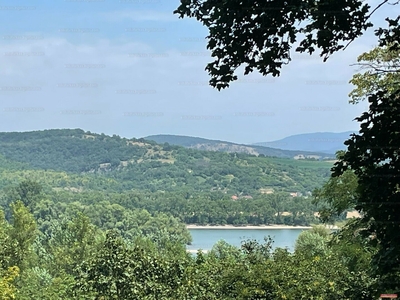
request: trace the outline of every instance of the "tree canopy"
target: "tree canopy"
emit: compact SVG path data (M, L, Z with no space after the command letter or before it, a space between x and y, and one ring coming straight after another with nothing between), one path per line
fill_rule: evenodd
M400 109L399 105L400 89L388 96L386 91L381 90L368 97L369 105L369 110L356 119L360 124L360 134L355 134L345 143L349 148L335 165L333 176L340 176L347 170L352 170L358 178L356 208L363 213L363 219L368 229L368 233L376 236L380 250L377 258L377 263L382 272L399 270L400 262L400 219L399 212L400 198L399 194L400 164L399 150L400 146Z
M389 94L394 92L400 88L400 49L391 49L391 45L380 47L376 47L370 51L364 53L359 56L356 63L360 68L360 72L355 74L350 81L355 87L349 95L351 99L350 102L354 104L366 99L368 95L378 90L387 90Z
M229 83L238 79L235 71L243 65L245 75L257 70L263 75L279 76L281 67L291 61L291 49L296 46L295 51L301 53L305 52L311 54L318 49L325 62L336 51L346 48L348 44L363 34L373 24L369 21L372 14L384 4L389 4L388 0L383 0L377 7L373 8L362 0L330 0L304 1L300 0L288 1L259 1L239 0L227 1L207 0L203 1L195 0L181 0L181 4L173 13L178 14L180 18L191 17L195 18L209 29L208 42L207 46L215 60L207 65L206 69L211 77L210 85L220 90L229 87ZM393 30L379 28L377 34L387 37L385 42L395 41L399 34L398 20L388 20L391 29L396 29L393 36Z

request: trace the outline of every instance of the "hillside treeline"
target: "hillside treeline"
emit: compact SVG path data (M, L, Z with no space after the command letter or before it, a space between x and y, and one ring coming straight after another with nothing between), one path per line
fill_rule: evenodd
M216 225L262 225L275 224L298 225L308 225L319 222L314 215L318 208L312 203L311 198L299 197L292 197L286 193L264 194L259 194L254 197L239 197L235 200L221 192L196 193L178 192L166 192L132 191L120 193L93 191L82 191L74 189L54 189L46 190L40 183L30 180L24 180L17 185L19 189L33 189L37 195L33 196L22 192L16 193L14 187L10 186L3 189L0 193L0 205L8 216L10 212L10 205L15 199L26 198L33 215L43 220L55 218L65 214L74 215L79 212L86 214L95 225L102 229L126 228L124 224L131 218L130 212L141 210L152 216L157 216L161 214L168 215L183 223L203 225L207 224Z

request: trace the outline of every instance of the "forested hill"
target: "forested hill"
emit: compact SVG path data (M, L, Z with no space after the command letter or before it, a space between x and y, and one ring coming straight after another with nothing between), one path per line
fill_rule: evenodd
M78 129L55 129L41 131L0 133L0 154L14 161L26 163L34 168L47 169L77 173L84 172L99 168L100 164L109 163L113 168L125 161L142 158L146 151L146 145L135 139L125 139L115 135L111 137L103 134L96 134ZM151 143L147 142L149 148Z
M168 143L172 145L177 145L189 148L211 151L218 151L232 153L234 152L239 153L245 153L247 154L271 156L285 158L294 158L300 155L305 156L314 157L320 159L336 157L332 154L322 153L324 152L298 150L294 149L294 151L288 150L278 149L279 147L272 148L268 146L260 145L251 145L239 144L225 141L206 139L197 137L173 135L153 135L151 136L144 137L144 139L154 141L158 143Z
M99 189L114 191L120 191L133 189L153 191L173 191L180 190L205 192L222 191L232 195L277 191L306 193L323 184L328 177L332 163L316 161L300 161L242 154L203 151L165 144L161 145L140 139L130 139L87 132L80 129L64 129L27 132L0 133L0 153L10 167L7 172L11 172L11 166L16 169L48 170L47 175L39 177L41 181L58 172L66 172L67 180L58 175L54 175L53 181L64 187ZM4 180L5 185L14 176L10 173ZM82 177L90 178L82 181ZM94 177L98 180L94 184Z

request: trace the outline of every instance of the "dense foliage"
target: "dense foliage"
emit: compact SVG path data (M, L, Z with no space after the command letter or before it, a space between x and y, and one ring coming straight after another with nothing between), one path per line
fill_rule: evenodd
M171 299L213 299L217 300L244 299L372 299L375 292L375 279L369 276L365 266L365 261L369 262L370 254L361 244L353 243L354 251L350 252L344 243L329 245L330 236L324 229L316 228L307 233L314 238L299 238L294 254L282 249L271 250L272 240L266 239L264 245L251 240L243 243L240 249L221 241L207 254L199 252L195 257L187 253L182 240L174 239L174 234L167 230L160 233L157 240L152 233L143 232L132 236L119 229L103 230L91 223L84 214L67 214L57 217L49 217L45 220L33 215L20 199L12 204L11 218L7 220L0 214L0 295L1 299ZM161 222L152 229L170 228L168 224L162 224L161 218L153 217L154 223ZM138 212L129 219L137 222L143 216L144 212ZM135 222L131 229L140 230L144 227ZM308 252L314 246L318 246L318 251ZM173 229L177 224L170 224Z
M167 191L126 190L116 191L118 181L102 174L77 174L53 171L31 170L24 165L19 169L7 169L8 160L3 158L2 183L19 182L3 189L0 196L2 211L0 218L0 294L2 299L187 299L311 299L372 299L380 286L379 278L371 276L369 265L375 250L360 237L332 238L324 229L316 228L300 236L293 254L283 249L271 250L271 241L267 239L264 245L248 240L240 249L219 241L208 254L200 253L195 256L188 254L184 245L191 242L190 234L182 222L204 224L261 224L278 223L302 225L315 221L313 214L316 208L307 197L292 197L283 191L270 194L254 194L254 198L239 198L235 200L220 190L198 192L181 190ZM282 166L290 167L291 162L283 160ZM244 156L250 162L259 158ZM298 162L298 166L306 165L310 162ZM43 185L34 179L43 179Z
M0 203L8 218L11 212L9 205L16 199L20 200L31 209L32 213L44 220L69 213L74 214L78 212L85 213L96 226L105 229L110 229L120 227L129 232L133 216L137 218L137 214L131 216L131 211L148 211L141 218L146 220L152 216L161 216L169 215L184 223L222 225L226 224L243 225L277 224L298 225L308 225L319 221L314 216L317 207L311 203L311 199L303 197L292 197L284 193L260 194L252 198L241 198L234 200L220 192L197 193L191 194L184 192L156 192L132 191L122 193L93 191L85 191L44 189L36 182L28 180L21 182L17 187L4 189L0 196ZM32 189L28 192L23 192L27 187Z
M376 236L375 243L379 242L379 251L375 258L380 271L384 274L395 272L400 272L400 234L399 230L400 218L398 212L400 200L399 195L400 161L398 152L400 148L399 125L400 114L399 103L400 89L386 97L388 91L380 91L369 97L370 109L357 119L361 123L360 134L354 134L346 143L349 149L341 155L340 160L334 167L335 175L339 176L347 170L352 170L358 178L357 196L355 200L356 208L363 213L363 225L367 234ZM393 282L394 286L399 285Z
M348 209L355 208L361 213L361 218L346 225L340 234L346 238L350 235L362 235L365 245L376 249L372 263L375 274L381 277L382 289L399 291L400 285L399 218L399 172L400 168L399 161L399 104L399 55L400 51L398 41L387 43L381 40L382 46L360 55L359 62L365 72L354 75L351 82L356 86L350 95L354 103L368 98L369 109L356 119L360 124L360 130L358 134L353 134L349 140L344 143L348 146L347 151L337 153L338 160L332 170L334 174L323 187L314 191L315 203L320 203L322 220L328 222ZM392 28L397 22L391 22Z

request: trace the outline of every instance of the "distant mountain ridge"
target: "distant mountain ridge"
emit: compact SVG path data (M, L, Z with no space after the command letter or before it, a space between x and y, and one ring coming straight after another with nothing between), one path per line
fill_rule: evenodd
M225 141L215 140L189 136L171 135L153 135L142 138L144 139L153 141L160 144L168 143L168 144L181 146L194 149L209 151L215 151L233 153L233 152L250 154L255 155L259 155L272 156L284 158L296 158L301 157L319 159L325 159L334 158L334 155L328 153L324 153L320 151L289 150L273 148L268 146L239 144Z
M277 148L285 150L298 151L304 151L321 152L331 154L335 154L336 151L347 149L343 142L350 138L350 134L355 133L352 131L345 132L336 133L330 132L321 132L301 134L293 135L279 140L268 142L262 142L251 144L255 146L260 146Z

